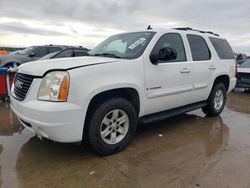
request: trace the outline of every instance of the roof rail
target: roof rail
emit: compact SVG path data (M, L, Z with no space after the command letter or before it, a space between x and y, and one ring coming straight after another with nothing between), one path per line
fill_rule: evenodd
M192 31L196 31L202 33L206 34L205 33L211 34L216 36L220 36L219 35L210 31L205 31L189 28L191 27L181 27L179 28L173 28L173 29L185 31L191 30Z

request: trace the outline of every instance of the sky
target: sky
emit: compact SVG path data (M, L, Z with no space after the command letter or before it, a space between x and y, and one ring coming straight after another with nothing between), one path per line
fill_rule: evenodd
M116 33L146 29L149 24L154 28L192 27L196 29L213 31L228 39L235 52L239 52L250 53L250 5L249 0L183 0L181 1L175 0L87 0L0 0L0 46L23 47L34 45L54 44L77 45L92 48L106 38Z

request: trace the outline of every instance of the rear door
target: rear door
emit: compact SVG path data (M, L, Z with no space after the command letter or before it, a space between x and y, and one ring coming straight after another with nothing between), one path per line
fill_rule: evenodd
M211 52L208 46L206 39L199 35L193 34L186 34L189 45L191 53L192 59L191 63L193 72L193 85L192 102L199 102L207 99L208 96L210 92L210 86L213 79L213 75L215 72L216 68L216 64L211 54Z

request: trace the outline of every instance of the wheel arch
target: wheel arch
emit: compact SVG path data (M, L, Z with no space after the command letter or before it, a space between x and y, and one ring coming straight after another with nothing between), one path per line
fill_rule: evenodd
M123 88L118 88L105 90L97 93L92 97L88 105L87 112L87 116L90 110L91 111L92 108L101 103L111 98L119 97L124 98L131 102L131 103L135 108L137 113L139 114L140 112L141 107L139 106L141 105L140 102L139 91L138 93L137 89L130 87L121 87Z
M212 89L217 83L223 83L225 85L226 89L227 92L229 89L230 79L229 75L224 74L222 75L218 75L215 79L213 83Z
M97 93L91 97L90 101L89 101L87 109L84 123L83 134L83 140L85 140L88 127L87 124L89 123L91 116L96 108L102 103L107 100L112 98L119 97L124 98L131 102L131 103L135 108L138 115L139 115L141 109L140 105L141 105L139 93L137 89L130 87L121 87L123 88L119 88L104 90Z

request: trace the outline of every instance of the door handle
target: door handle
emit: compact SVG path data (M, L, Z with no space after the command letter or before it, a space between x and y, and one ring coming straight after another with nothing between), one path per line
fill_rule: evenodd
M190 73L191 71L191 70L187 68L184 68L179 71L182 73Z
M212 65L207 68L210 70L216 70L216 67L213 65Z

